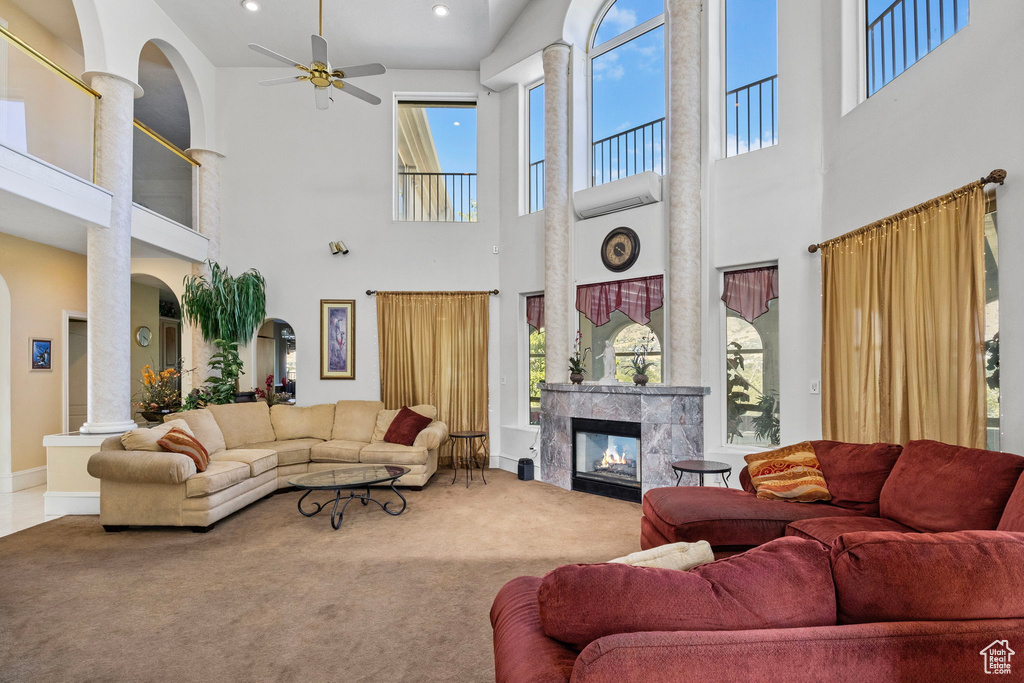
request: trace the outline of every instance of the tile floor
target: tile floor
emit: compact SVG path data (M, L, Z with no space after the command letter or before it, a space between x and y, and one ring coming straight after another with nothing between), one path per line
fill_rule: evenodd
M46 485L21 490L13 493L0 493L0 537L8 535L32 526L37 525L56 517L47 518L44 513L44 494L46 490Z

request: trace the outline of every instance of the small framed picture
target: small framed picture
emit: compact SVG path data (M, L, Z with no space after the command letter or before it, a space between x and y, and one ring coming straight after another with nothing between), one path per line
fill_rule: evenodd
M52 369L52 339L30 338L30 368L34 371L48 371Z
M321 379L355 379L355 300L321 300Z

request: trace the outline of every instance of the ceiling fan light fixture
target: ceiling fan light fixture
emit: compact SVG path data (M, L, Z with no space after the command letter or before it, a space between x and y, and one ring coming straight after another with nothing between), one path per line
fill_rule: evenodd
M241 5L243 8L251 12L256 12L260 10L260 4L255 0L242 0Z
M447 6L442 4L437 5L433 6L432 10L435 15L439 17L446 17L450 15L450 10Z

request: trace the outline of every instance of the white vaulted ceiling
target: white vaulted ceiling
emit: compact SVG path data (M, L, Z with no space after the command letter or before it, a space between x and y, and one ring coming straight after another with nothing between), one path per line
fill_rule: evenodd
M530 0L324 0L324 37L330 42L332 59L337 65L380 62L391 68L424 69L478 69L480 60L490 52ZM256 42L301 62L309 61L310 35L318 30L318 0L259 0L262 10L255 12L244 11L239 0L155 0L216 66L277 66L272 61L250 51L246 44ZM431 10L435 4L445 4L452 12L447 18L437 18Z

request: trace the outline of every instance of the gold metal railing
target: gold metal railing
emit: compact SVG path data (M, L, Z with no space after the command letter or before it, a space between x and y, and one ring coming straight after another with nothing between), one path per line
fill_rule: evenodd
M83 81L50 59L14 34L6 27L0 25L0 34L5 39L44 66L73 84L79 88L97 99L101 99L101 94L94 90Z
M185 152L158 133L137 119L133 119L134 126L171 152L196 168L202 166L198 161L188 156Z

